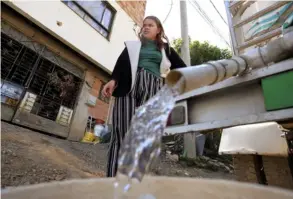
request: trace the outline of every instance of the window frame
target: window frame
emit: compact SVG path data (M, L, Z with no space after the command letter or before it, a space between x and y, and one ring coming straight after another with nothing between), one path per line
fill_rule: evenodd
M101 0L98 1L102 2L105 6L105 8L111 11L112 15L112 17L109 24L109 29L108 29L100 22L91 15L86 9L81 6L78 2L70 0L62 0L63 3L77 15L85 22L89 25L96 31L109 41L113 26L115 17L117 12L114 8L109 2ZM107 36L103 35L100 30L99 30L94 27L88 22L84 19L86 16L90 18L92 20L99 26L103 29L103 31L107 32ZM85 13L83 17L81 16L67 4L67 2L71 2L72 3ZM101 20L102 22L105 12L105 11L104 9Z

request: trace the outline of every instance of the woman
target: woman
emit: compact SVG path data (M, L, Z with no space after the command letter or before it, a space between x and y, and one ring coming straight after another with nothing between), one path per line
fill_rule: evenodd
M107 177L113 177L116 175L117 169L118 154L123 138L127 131L136 108L142 105L159 91L163 84L164 79L170 70L186 66L185 64L175 51L168 43L164 43L163 39L168 40L164 32L163 26L158 18L153 16L149 16L144 19L142 28L139 34L140 41L131 41L125 42L126 46L117 61L112 74L112 80L105 85L102 92L104 96L109 97L112 95L116 98L113 106L112 121L113 128L108 156L108 160Z

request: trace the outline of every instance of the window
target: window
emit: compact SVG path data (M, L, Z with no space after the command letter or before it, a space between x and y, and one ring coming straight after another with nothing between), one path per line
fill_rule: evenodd
M101 1L95 0L97 1L62 1L77 14L85 21L105 37L108 38L110 33L114 17L116 12L107 1Z

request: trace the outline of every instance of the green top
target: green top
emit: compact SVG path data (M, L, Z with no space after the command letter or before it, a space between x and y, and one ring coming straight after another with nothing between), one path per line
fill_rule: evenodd
M160 77L160 64L162 59L162 55L160 51L158 49L155 43L155 41L150 40L146 40L144 44L141 48L140 53L138 66L159 77Z

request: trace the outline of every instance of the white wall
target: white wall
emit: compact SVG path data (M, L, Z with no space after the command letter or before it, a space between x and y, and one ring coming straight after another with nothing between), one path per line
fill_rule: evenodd
M13 1L8 4L18 11L56 37L80 53L106 70L112 72L115 63L119 55L123 49L125 40L136 40L137 38L133 30L134 22L122 9L115 1L108 1L114 7L117 12L113 24L112 31L110 37L110 41L105 38L82 19L73 11L63 3L60 1ZM62 22L62 26L57 26L57 21Z

